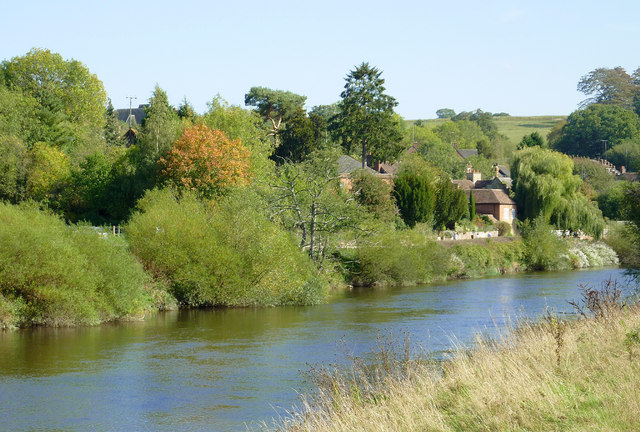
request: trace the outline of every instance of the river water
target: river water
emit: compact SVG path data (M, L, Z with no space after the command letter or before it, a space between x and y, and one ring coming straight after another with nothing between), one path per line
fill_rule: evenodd
M573 311L566 301L579 298L579 284L599 285L605 279L625 280L621 269L611 268L583 271L525 274L418 287L352 291L319 306L170 312L156 315L142 322L122 323L91 328L59 329L33 329L0 333L0 430L194 431L253 430L260 422L283 416L298 401L298 392L305 389L301 373L315 364L341 361L346 351L364 356L373 350L380 335L402 338L408 333L412 341L428 351L441 352L450 348L453 342L469 344L476 332L493 333L512 317L538 317L549 307L560 313Z

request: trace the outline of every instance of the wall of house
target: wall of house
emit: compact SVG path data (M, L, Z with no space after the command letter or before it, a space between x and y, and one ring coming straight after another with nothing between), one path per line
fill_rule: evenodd
M491 215L499 221L505 221L512 225L516 217L516 205L498 204L484 204L476 203L476 213L481 214Z

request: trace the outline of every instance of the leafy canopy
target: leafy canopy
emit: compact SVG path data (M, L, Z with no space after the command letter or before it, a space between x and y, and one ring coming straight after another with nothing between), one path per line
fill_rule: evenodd
M198 192L202 197L211 198L221 195L231 186L244 184L248 181L250 152L244 147L239 139L231 140L221 130L213 130L201 123L186 129L165 157L160 159L160 164L163 169L163 173L176 187Z
M532 220L540 216L544 222L554 224L557 228L575 231L581 230L597 237L603 232L603 222L601 212L594 203L590 202L579 190L582 182L579 176L573 174L573 161L567 156L550 150L531 147L516 152L511 168L514 192L520 218Z
M601 155L605 150L605 145L609 148L627 139L640 139L640 118L632 111L613 105L593 104L582 110L576 111L570 115L562 130L562 135L560 139L555 145L555 149L571 155L594 157Z
M275 90L263 87L252 87L245 96L245 105L255 107L255 111L267 121L271 123L271 130L268 135L274 138L274 146L277 148L279 144L279 133L284 121L299 108L303 107L306 100L306 96L302 96L288 91L279 90Z

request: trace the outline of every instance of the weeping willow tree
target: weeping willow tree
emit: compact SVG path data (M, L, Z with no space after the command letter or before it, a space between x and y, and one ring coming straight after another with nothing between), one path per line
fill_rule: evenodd
M530 147L515 153L511 169L513 180L513 188L520 218L533 220L539 216L559 229L575 231L581 230L597 238L602 234L604 223L601 212L598 207L579 191L582 181L579 176L573 174L573 161L567 156L557 152L537 147Z

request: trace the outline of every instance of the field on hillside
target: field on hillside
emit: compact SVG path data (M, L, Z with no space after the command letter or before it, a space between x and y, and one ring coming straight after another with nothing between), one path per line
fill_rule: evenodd
M532 117L494 117L500 133L508 137L513 143L519 143L522 137L536 131L542 135L545 139L547 135L556 123L562 120L566 120L567 116L536 116Z
M567 116L542 116L520 117L506 117L494 117L494 121L498 127L500 133L508 137L510 141L517 144L524 136L537 131L546 139L547 134L558 121L565 120ZM422 121L433 127L448 121L444 119L431 119ZM408 123L413 123L413 120Z

